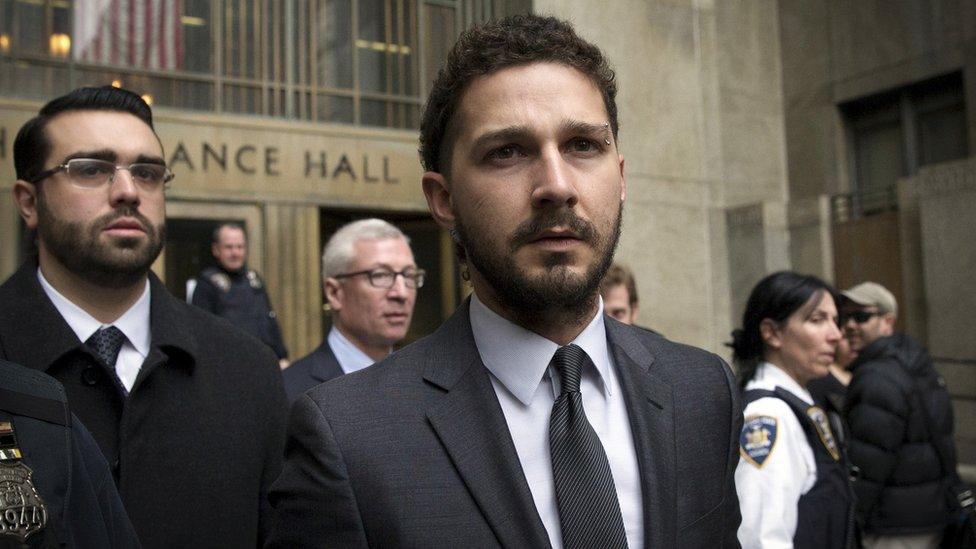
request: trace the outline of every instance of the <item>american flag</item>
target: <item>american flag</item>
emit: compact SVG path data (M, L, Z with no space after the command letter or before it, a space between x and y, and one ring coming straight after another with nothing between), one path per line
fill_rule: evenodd
M122 66L139 69L176 70L182 68L183 54L182 27L181 22L182 0L74 0L72 47L74 58L79 61Z

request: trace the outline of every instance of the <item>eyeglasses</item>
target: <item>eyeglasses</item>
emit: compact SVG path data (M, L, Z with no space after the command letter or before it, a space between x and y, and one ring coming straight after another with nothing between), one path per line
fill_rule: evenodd
M402 276L405 284L408 288L422 288L425 278L425 270L419 269L407 268L399 272L384 268L376 268L378 269L366 270L336 275L332 278L339 279L364 275L367 277L371 286L382 289L388 289L393 287L397 276Z
M871 318L885 314L879 311L855 311L847 313L841 315L839 319L839 324L842 325L846 324L849 319L853 319L858 324L862 324L868 322Z
M72 182L78 186L86 188L97 188L113 182L118 170L127 170L135 184L146 191L156 191L170 182L175 176L165 165L153 163L134 163L127 166L122 166L105 160L81 158L69 160L54 168L42 172L32 179L29 183L36 183L59 172L64 171Z

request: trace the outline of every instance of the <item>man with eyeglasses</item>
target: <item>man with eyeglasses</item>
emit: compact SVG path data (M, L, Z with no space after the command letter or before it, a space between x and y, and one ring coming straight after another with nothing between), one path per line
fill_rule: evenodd
M852 378L847 389L845 415L849 428L848 457L859 470L853 484L857 498L857 510L864 534L864 546L868 548L937 548L948 520L954 520L947 505L946 488L958 484L953 436L953 418L950 399L944 380L934 367L926 350L912 338L894 330L898 308L894 294L876 282L864 282L842 292L846 299L841 309L840 322L855 358L850 367Z
M254 547L261 543L266 523L266 490L280 468L287 404L276 359L269 349L214 316L174 298L150 269L165 242L165 188L173 176L165 166L163 148L153 129L151 108L135 93L110 87L79 89L50 102L20 129L13 146L17 179L12 190L15 203L38 250L0 289L0 357L47 373L63 383L71 409L88 428L110 465L115 484L144 547Z
M415 265L408 238L398 228L383 220L373 218L352 222L340 228L330 239L323 250L322 261L323 290L332 319L332 326L326 339L315 351L294 363L283 372L286 392L291 402L312 387L336 377L363 369L389 355L395 344L404 338L409 328L418 289L423 286L425 273Z

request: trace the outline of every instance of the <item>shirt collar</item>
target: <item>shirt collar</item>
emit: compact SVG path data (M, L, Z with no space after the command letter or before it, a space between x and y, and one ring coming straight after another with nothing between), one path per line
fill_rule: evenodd
M768 362L761 362L755 373L754 379L763 386L768 386L770 389L779 386L804 400L809 404L813 404L813 399L809 391L802 386L791 376L778 366Z
M330 330L327 337L327 341L344 373L348 374L365 368L373 364L374 360L357 347L334 326Z
M473 293L471 298L470 319L475 342L481 358L487 369L522 403L528 407L540 383L548 373L549 365L559 345L502 317L487 307ZM612 363L607 342L603 311L603 303L601 297L597 312L593 319L573 342L586 351L596 368L600 384L606 396L610 396L609 378Z
M103 324L63 295L49 283L38 267L37 277L43 290L58 311L81 342L85 342L100 328L113 325L119 329L138 353L144 357L148 356L151 339L149 326L150 322L150 287L147 279L144 291L134 304L115 321L110 324Z

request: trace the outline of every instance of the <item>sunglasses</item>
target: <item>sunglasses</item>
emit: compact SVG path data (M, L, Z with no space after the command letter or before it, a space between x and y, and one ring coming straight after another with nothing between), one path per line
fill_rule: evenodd
M845 324L849 319L853 319L858 324L862 324L867 322L872 318L876 316L881 316L885 313L878 311L857 311L844 314L839 320L841 325Z

